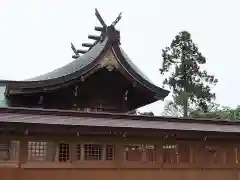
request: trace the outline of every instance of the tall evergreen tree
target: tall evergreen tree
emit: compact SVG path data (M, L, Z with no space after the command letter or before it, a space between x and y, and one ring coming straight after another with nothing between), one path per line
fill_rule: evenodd
M206 70L201 70L199 66L206 63L206 59L199 51L197 45L193 43L190 33L186 31L181 31L173 40L170 46L162 50L162 54L163 60L162 67L160 70L161 74L170 73L170 75L164 80L163 84L169 86L172 91L173 95L174 103L183 109L183 114L185 117L188 116L188 108L190 104L200 109L204 112L206 112L208 107L208 103L215 99L215 94L211 92L211 87L217 83L218 81L213 75L209 75Z

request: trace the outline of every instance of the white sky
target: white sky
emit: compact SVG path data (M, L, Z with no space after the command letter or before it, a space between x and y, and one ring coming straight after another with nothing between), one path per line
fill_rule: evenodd
M81 43L90 41L87 36L95 33L94 26L99 25L94 13L94 8L98 8L105 21L109 24L116 18L119 12L123 13L122 20L118 23L117 27L121 32L121 38L122 46L125 51L132 59L135 64L154 82L161 87L162 79L158 70L162 63L161 51L165 46L169 45L177 33L183 30L188 30L192 35L194 42L198 44L200 50L207 59L207 63L206 68L219 79L219 83L214 90L217 96L217 103L234 107L239 104L240 94L240 86L237 81L240 63L239 59L240 25L239 21L240 13L240 0L150 0L146 1L126 0L90 0L86 1L72 0L0 0L0 79L11 79L20 80L39 75L55 69L72 61L71 57L72 53L69 42L73 42L77 48L81 48ZM151 110L156 114L162 113L164 102L160 101L145 108L144 110Z

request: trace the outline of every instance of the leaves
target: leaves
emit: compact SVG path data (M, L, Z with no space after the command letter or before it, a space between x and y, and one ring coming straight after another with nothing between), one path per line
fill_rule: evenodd
M195 111L190 114L191 117L196 118L213 119L230 120L240 120L240 108L238 107L234 109L232 109L228 107L222 107L221 109L219 105L215 105L215 107L208 106L212 108L213 109L209 109L209 112L205 113L200 112L202 111Z
M182 110L176 103L172 101L168 101L165 105L164 107L163 116L179 117L181 117L182 113L183 114Z
M215 94L211 92L212 87L217 84L218 80L212 75L208 74L208 72L204 70L201 70L201 65L206 63L206 58L200 53L198 48L196 44L192 41L190 32L185 31L181 31L175 38L171 43L170 46L162 50L162 56L163 58L162 67L159 72L163 75L171 73L164 79L163 85L168 86L172 90L174 99L174 103L180 106L184 109L184 114L187 115L187 109L189 105L193 105L200 108L203 112L207 112L208 108L208 103L215 99Z

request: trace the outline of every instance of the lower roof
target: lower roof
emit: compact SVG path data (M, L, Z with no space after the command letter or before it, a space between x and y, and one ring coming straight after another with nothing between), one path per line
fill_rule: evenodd
M52 125L82 126L93 127L108 127L121 128L142 129L165 130L193 131L208 132L215 132L236 133L240 133L240 123L236 122L228 121L217 121L197 119L188 119L172 118L152 116L137 116L122 114L100 113L92 113L71 111L35 109L17 108L0 108L0 123L8 122L13 123L41 124Z

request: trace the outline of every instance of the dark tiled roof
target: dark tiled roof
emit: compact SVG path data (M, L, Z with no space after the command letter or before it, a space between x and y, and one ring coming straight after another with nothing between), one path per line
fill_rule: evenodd
M240 123L223 121L216 122L210 121L171 118L159 117L134 116L130 116L125 114L96 113L83 113L75 112L70 115L70 111L58 111L48 110L50 111L31 109L7 109L1 108L0 117L0 122L25 123L43 124L56 125L84 126L101 127L129 128L140 129L168 130L192 131L211 132L240 133Z
M35 77L27 80L28 81L41 81L53 79L58 78L60 78L76 72L80 71L85 67L92 63L100 54L102 52L108 41L107 37L103 42L99 42L92 48L86 53L81 56L77 59L66 65L53 71L46 74Z
M116 53L119 59L128 72L139 82L144 86L151 90L152 91L156 93L156 98L161 99L165 98L169 93L170 92L157 86L145 75L141 71L131 60L128 55L124 52L122 48L115 44L113 46Z
M33 123L55 125L60 125L83 126L91 126L106 127L129 128L153 129L166 130L184 130L190 131L223 132L235 132L240 133L240 125L236 126L237 125L222 125L203 123L191 123L181 122L153 121L135 120L123 119L100 118L82 117L59 116L53 115L40 115L20 114L2 113L0 118L0 122L28 123Z
M103 41L98 43L86 53L77 59L66 65L52 72L36 77L23 81L10 81L0 80L0 84L14 86L14 87L29 88L44 87L63 83L74 79L79 77L83 74L90 70L96 65L95 61L102 52L103 52L104 48L106 48L106 44L108 43L108 39L107 38Z
M83 55L77 59L68 64L49 73L42 75L23 81L0 81L0 84L6 85L10 88L39 88L51 86L60 84L78 78L85 73L86 73L97 65L96 61L101 54L109 47L108 44L116 49L116 54L121 60L123 66L130 74L134 78L138 81L156 94L156 99L162 99L168 95L169 91L167 91L154 85L148 77L134 64L128 56L119 46L119 41L116 39L118 34L114 27L107 27L108 31L106 33L105 39L102 41L97 41L93 47Z

